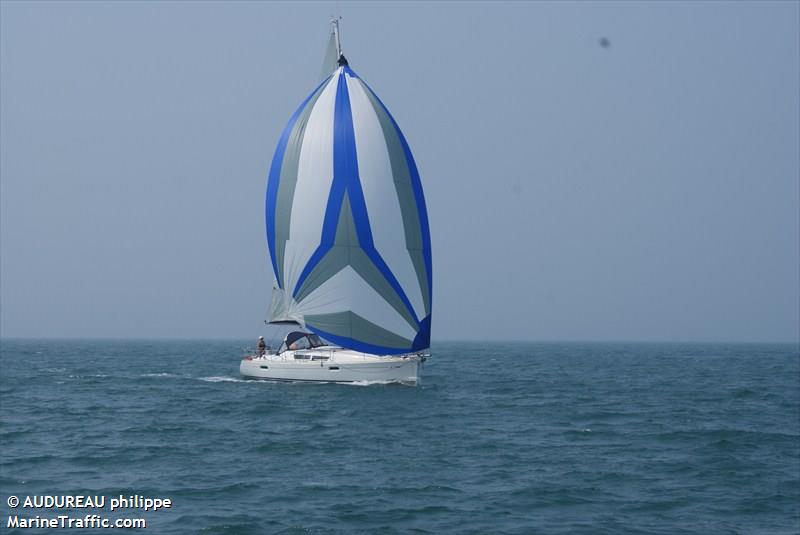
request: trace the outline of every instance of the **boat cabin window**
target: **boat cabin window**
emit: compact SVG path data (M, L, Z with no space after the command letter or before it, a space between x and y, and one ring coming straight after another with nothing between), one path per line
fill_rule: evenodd
M310 348L310 344L306 336L295 341L290 344L289 348L293 350L301 350Z

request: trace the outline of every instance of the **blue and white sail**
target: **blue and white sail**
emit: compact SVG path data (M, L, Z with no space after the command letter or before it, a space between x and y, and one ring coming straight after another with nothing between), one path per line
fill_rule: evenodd
M423 350L430 346L432 280L430 235L426 207L419 174L407 141L385 105L340 55L334 71L302 102L285 127L272 160L266 192L266 225L269 253L276 282L270 309L270 322L295 322L343 347L378 355L393 355Z

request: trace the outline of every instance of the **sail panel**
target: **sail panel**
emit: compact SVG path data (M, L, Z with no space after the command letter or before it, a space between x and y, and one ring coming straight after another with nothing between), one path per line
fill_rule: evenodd
M415 264L425 300L428 335L430 327L431 301L432 291L432 260L429 223L422 185L416 164L406 139L390 112L376 94L363 80L359 79L369 94L378 114L382 119L382 124L386 123L387 118L393 128L384 127L384 131L390 150L390 154L396 155L399 151L395 148L398 143L402 151L413 194L416 217L410 214L405 225L407 247ZM395 177L403 176L403 165L398 162L397 166L392 167L396 169ZM400 194L401 206L407 207L411 204L406 195ZM416 235L421 239L421 250L419 250ZM420 266L420 255L424 268ZM418 225L419 233L414 232Z
M307 326L311 328L320 326L314 324L312 315L330 314L343 311L351 311L369 320L376 325L408 340L413 340L418 328L417 324L412 325L392 306L376 292L354 267L347 265L332 276L296 306L302 315ZM350 330L350 336L359 335L363 337L368 334Z
M341 207L334 245L314 267L294 296L298 302L304 302L308 295L345 267L350 267L387 303L415 329L418 323L414 316L406 307L400 296L394 290L359 244L348 197L346 195ZM358 302L362 295L353 295L353 301Z
M296 323L302 326L304 322L303 316L297 312L291 297L286 294L279 286L275 285L273 288L268 321L272 324L279 324Z
M358 350L370 353L377 353L386 352L386 348L392 348L399 352L407 352L407 347L411 346L413 342L381 327L365 319L352 311L328 314L308 315L308 321L313 325L316 332L330 341L343 345L352 339L352 331L358 332L360 341Z
M321 69L320 80L327 79L337 67L338 52L336 42L336 34L332 27L329 37Z
M398 173L397 182L392 166L386 139L378 117L361 84L354 78L348 77L348 87L353 117L358 165L358 172L366 206L366 211L370 219L370 227L375 248L390 267L405 291L418 318L426 315L421 291L412 261L408 253L408 249L396 246L405 241L405 227L398 190L411 192L410 181L402 182L403 175Z
M334 145L333 116L338 81L335 76L325 87L311 110L302 138L298 140L299 147L299 159L296 172L296 185L294 191L289 228L289 239L286 245L286 256L284 260L284 288L293 288L313 253L319 240L320 231L325 215L329 192L333 178L332 154Z
M380 101L346 64L318 87L294 114L279 143L269 177L266 208L268 242L278 287L270 314L272 320L292 320L345 347L376 354L396 354L429 348L430 328L430 241L424 203L416 167L401 132Z
M276 251L278 237L286 235L286 230L282 228L280 236L276 231L276 225L280 226L277 220L280 216L282 221L287 221L293 202L285 203L286 196L284 194L279 211L278 206L278 197L280 185L288 180L296 181L296 176L285 176L281 179L283 170L284 158L291 142L292 147L300 146L303 136L298 133L293 139L292 134L297 132L296 127L300 118L304 115L304 111L313 109L312 99L316 99L321 89L332 80L333 75L320 84L300 105L290 119L283 131L274 154L268 177L265 205L265 214L268 248L275 277L281 287L283 268L278 262L278 255ZM292 194L289 198L294 199Z
M287 142L280 170L280 178L274 211L275 227L275 257L278 270L276 276L279 282L283 282L283 275L285 271L284 260L285 245L290 236L289 231L294 195L298 177L298 169L303 142L308 121L317 101L328 83L317 88L300 113Z

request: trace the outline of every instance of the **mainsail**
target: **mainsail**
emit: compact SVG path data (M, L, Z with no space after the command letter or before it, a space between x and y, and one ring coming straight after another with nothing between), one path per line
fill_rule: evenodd
M270 322L295 322L341 346L377 355L399 354L426 349L430 346L432 277L430 236L426 207L420 178L410 148L392 115L367 84L349 66L343 55L339 55L338 66L301 104L290 119L281 136L269 172L266 197L266 226L268 247L276 283L270 309Z

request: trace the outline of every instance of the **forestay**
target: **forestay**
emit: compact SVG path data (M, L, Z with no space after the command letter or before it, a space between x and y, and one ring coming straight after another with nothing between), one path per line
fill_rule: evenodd
M428 220L420 177L407 142L387 108L340 56L338 67L305 99L289 120L278 143L269 173L266 198L266 225L268 246L276 282L269 314L271 322L295 322L343 347L378 355L400 354L429 348L431 323L431 249Z

